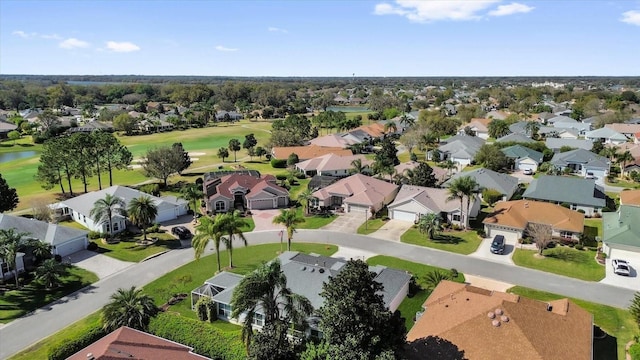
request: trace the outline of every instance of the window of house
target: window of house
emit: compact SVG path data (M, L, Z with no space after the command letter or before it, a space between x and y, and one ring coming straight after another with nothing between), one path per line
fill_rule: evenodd
M264 315L259 313L255 313L253 319L253 324L257 326L263 327L264 325Z
M232 309L230 305L221 303L218 303L218 315L227 318L231 318Z
M562 238L569 239L571 239L573 234L572 232L562 231L560 234Z
M222 201L216 201L215 206L215 210L218 211L224 211L225 209L225 203Z
M0 265L0 266L2 274L6 274L10 271L8 263L4 262Z
M453 214L452 216L452 220L455 221L460 221L461 219L459 214Z
M106 224L105 225L105 231L108 233L110 233L110 227L108 223Z
M114 231L118 231L119 229L119 224L120 223L117 222L113 223L113 229Z

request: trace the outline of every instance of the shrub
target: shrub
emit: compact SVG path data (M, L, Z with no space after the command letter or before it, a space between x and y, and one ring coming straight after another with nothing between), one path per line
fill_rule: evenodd
M93 241L89 242L89 243L87 247L88 250L92 251L96 251L98 248L98 244Z
M477 235L483 238L486 237L486 233L484 229L477 229L476 231Z
M58 254L57 253L54 257L54 260L59 263L63 262L62 261L62 256Z
M145 193L155 196L159 196L160 194L160 185L156 183L151 183L153 184L147 184L140 186L139 190Z
M410 160L416 162L414 161L418 161L418 158L416 154L412 152L411 152L410 156Z
M94 231L90 231L88 235L89 239L91 239L93 240L105 237L102 233Z
M629 349L629 355L630 355L632 360L640 360L640 344L638 343L634 343Z
M151 322L149 326L149 332L153 334L188 346L193 347L195 353L209 357L213 359L228 360L244 360L246 356L245 348L241 340L240 332L227 331L223 332L207 323L167 313L159 313Z
M578 209L577 212L580 213L585 214L585 211L582 209Z
M100 325L96 325L85 333L74 339L68 339L56 347L52 349L48 355L48 360L63 360L69 357L84 348L106 335L106 333Z
M491 206L492 206L498 201L502 199L503 195L498 191L494 189L488 188L482 190L482 196L483 200Z
M286 168L287 164L287 160L285 159L281 159L271 158L270 163L273 168Z
M158 223L156 223L147 229L147 232L151 233L152 232L158 232L160 229L160 224Z
M584 246L580 244L577 244L573 247L577 250L583 250L584 248Z
M307 176L303 173L299 173L301 172L295 174L296 178L301 179L305 179L306 177Z
M197 301L195 306L197 315L199 320L203 321L207 321L210 319L208 309L208 303L212 302L212 300L207 296L202 296Z
M453 279L457 278L459 274L457 270L458 269L452 268L450 270L452 280Z

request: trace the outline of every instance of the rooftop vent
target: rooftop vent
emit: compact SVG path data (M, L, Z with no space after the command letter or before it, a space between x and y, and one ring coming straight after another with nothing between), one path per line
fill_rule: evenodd
M496 310L494 311L497 316L498 314L498 316L503 314L503 310L499 308L496 308L498 309L494 309Z
M548 303L547 306L546 310L550 312L553 310L553 306L552 305Z
M493 319L495 318L495 316L494 312L489 312L487 315L488 318Z
M306 266L302 266L300 269L301 271L305 271L307 269Z
M95 358L93 354L91 353L89 353L86 355L87 359L88 360L94 360Z
M310 271L310 272L314 272L315 270L315 268L311 268Z
M509 317L505 315L502 315L501 317L501 321L507 323L505 322L509 322Z
M501 323L500 322L499 320L494 320L493 319L492 324L495 327L499 327Z
M318 271L320 272L318 273L323 273L326 271L322 268L321 267Z

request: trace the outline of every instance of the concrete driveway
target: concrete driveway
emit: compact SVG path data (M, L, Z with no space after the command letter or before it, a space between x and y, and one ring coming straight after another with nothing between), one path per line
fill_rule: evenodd
M631 276L623 276L615 274L611 263L612 259L608 258L607 257L605 266L606 268L606 275L604 279L600 281L602 283L620 287L622 287L638 291L640 291L640 277L638 274L640 267L640 257L637 259L633 259L627 258L623 260L628 261L631 268Z
M284 227L280 224L273 224L273 218L281 213L279 209L270 209L268 210L251 210L253 220L255 224L255 228L254 231L273 230L282 230Z
M337 218L330 223L321 228L323 230L334 231L343 233L356 234L359 226L364 223L367 214L360 212L351 212L349 213L338 213Z
M508 240L506 240L504 254L500 255L491 253L490 249L493 238L486 238L482 240L482 241L478 249L473 253L469 255L474 257L483 259L495 262L507 264L514 265L514 264L511 258L515 251L516 243Z
M118 260L96 252L88 250L83 250L70 255L68 258L63 259L72 264L96 274L101 280L111 275L127 268L135 264L135 263Z
M414 225L413 223L401 220L391 219L384 224L381 228L374 232L368 235L375 238L395 241L400 241L401 236Z
M183 226L190 230L193 235L195 226L196 225L193 220L193 215L184 215L172 220L166 221L160 224L160 228L170 233L171 229L176 226Z

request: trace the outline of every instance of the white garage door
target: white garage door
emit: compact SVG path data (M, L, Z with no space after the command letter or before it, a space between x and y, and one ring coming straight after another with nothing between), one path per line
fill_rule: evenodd
M368 212L368 207L361 206L348 204L347 207L347 212Z
M510 231L506 230L501 230L493 229L489 228L489 232L487 233L487 237L492 238L496 236L497 235L502 235L505 237L505 241L510 244L516 244L518 239L518 234L515 232Z
M61 256L64 257L74 253L85 249L85 244L84 237L76 240L70 241L60 245L56 246L56 253Z
M176 209L174 208L169 208L171 209L166 209L158 213L157 217L156 218L156 222L161 223L165 221L167 221L172 220L177 218L176 213Z
M534 171L532 172L536 172L537 168L538 167L534 164L524 163L518 163L518 169L523 171L528 169Z
M396 220L400 220L410 222L412 223L415 222L416 216L414 213L396 210L394 210L393 209L391 218Z

